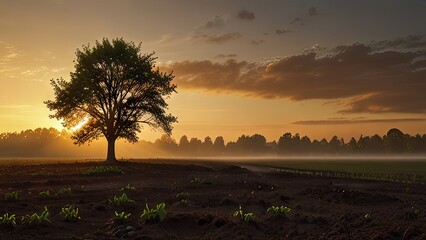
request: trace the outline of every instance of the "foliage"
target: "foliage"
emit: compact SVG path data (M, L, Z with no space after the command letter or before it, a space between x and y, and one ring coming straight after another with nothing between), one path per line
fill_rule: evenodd
M16 225L16 221L15 214L8 215L10 214L8 213L6 213L2 216L0 216L0 225L7 226L11 226L15 227Z
M111 174L124 174L125 172L121 169L116 167L108 166L96 166L91 169L83 173L83 175L89 176L94 175Z
M66 206L61 209L61 213L64 217L64 220L68 222L75 222L81 219L81 218L79 215L79 209L74 207L73 205L69 205L71 206Z
M7 201L15 201L20 200L20 192L22 191L15 191L11 192L5 193L4 199Z
M136 188L133 186L129 184L126 185L126 186L120 189L120 191L125 192L135 191L134 192L136 191Z
M75 126L84 120L88 120L72 137L76 144L83 144L103 136L108 140L108 160L115 160L114 143L116 139L124 139L130 142L137 142L138 138L137 134L141 129L141 124L145 124L155 129L162 129L165 133L170 134L172 129L171 124L177 121L175 117L166 113L168 106L164 98L170 96L175 90L176 86L170 83L174 76L170 73L161 73L155 65L156 58L151 54L141 54L141 47L136 45L132 42L127 42L122 39L114 39L110 41L104 38L101 42L97 41L93 47L88 45L76 51L75 71L71 73L71 80L67 81L63 79L51 80L55 95L55 99L44 102L50 110L55 112L50 117L62 120L65 127L70 128Z
M41 198L46 198L50 196L50 191L48 190L49 191L45 191L39 192L38 197Z
M109 201L110 205L117 206L121 206L133 204L136 202L128 197L126 193L122 193L122 195L120 196L114 196L112 200L110 198Z
M72 189L70 188L61 188L63 189L59 189L57 193L59 195L68 195L72 194Z
M122 213L118 213L116 210L115 213L115 220L120 222L123 223L127 222L131 215L131 213L121 212Z
M46 206L45 209L39 216L37 213L33 213L32 215L26 215L21 218L21 222L25 224L32 225L39 225L43 223L43 222L47 222L51 223L52 222L48 219L49 215L49 212Z
M272 206L267 209L267 212L272 214L275 215L288 215L291 211L291 209L287 207L283 206Z
M142 218L150 222L160 221L161 222L164 220L167 214L166 209L166 204L164 203L157 204L155 208L150 209L147 203L146 202L146 206L142 213L141 218Z
M255 217L256 218L255 214L250 212L246 213L243 212L241 205L240 205L238 210L234 212L233 216L236 217L241 217L239 218L245 222L249 223L250 222L254 222Z

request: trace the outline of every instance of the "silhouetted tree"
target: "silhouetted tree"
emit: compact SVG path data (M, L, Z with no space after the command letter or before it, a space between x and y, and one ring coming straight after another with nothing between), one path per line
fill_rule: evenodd
M222 136L217 136L213 144L214 150L217 153L215 154L220 154L220 155L224 153L225 149L225 144L224 140Z
M388 131L384 140L384 141L387 151L392 152L401 153L404 151L405 143L404 139L404 135L399 129L393 128Z
M180 139L179 144L179 148L180 152L186 154L189 148L189 143L188 139L186 135L183 135Z
M172 74L161 73L155 66L155 59L152 54L141 54L141 48L132 42L127 42L122 39L115 39L111 42L107 39L96 43L94 47L88 45L76 51L75 71L71 73L71 80L66 82L63 78L51 81L55 94L55 99L45 102L48 108L56 113L51 115L52 118L62 119L64 127L71 128L86 120L85 124L72 135L76 144L82 144L103 136L108 140L107 162L115 162L115 141L121 138L131 142L137 142L138 138L137 134L141 129L141 124L146 124L155 129L160 129L169 135L172 130L171 124L177 121L175 117L165 112L168 106L164 98L175 92L176 85L170 84L173 78Z
M203 154L207 155L211 155L213 150L213 143L210 137L208 135L207 138L206 136L202 145L204 147L202 148Z
M349 153L358 153L359 151L358 145L357 142L354 137L352 137L347 146L347 149Z

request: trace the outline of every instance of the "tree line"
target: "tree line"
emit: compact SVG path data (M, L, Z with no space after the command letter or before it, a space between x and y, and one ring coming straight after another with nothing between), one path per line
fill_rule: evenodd
M120 141L118 157L130 158L145 157L172 157L176 156L183 157L235 156L292 155L338 155L377 154L426 154L426 134L412 136L394 128L388 131L386 135L361 136L357 139L352 138L347 142L335 136L330 139L312 140L307 136L300 136L299 134L285 133L276 141L268 142L265 137L259 134L241 136L235 141L225 142L224 138L219 136L214 139L207 137L203 139L189 138L184 135L177 141L169 135L165 135L153 142L143 141L133 144L126 144ZM71 133L65 130L59 131L54 128L36 128L38 129L18 132L0 134L0 157L80 157L91 158L100 157L105 154L105 145L98 141L94 141L88 146L75 146L71 138Z

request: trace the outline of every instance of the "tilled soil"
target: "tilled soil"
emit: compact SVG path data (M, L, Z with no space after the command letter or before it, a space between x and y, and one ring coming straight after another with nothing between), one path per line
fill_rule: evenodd
M273 171L251 171L241 167L217 163L193 163L177 161L173 163L122 163L115 166L124 170L125 174L117 175L112 174L88 176L81 174L99 163L82 163L0 166L0 216L6 213L17 215L17 227L0 225L0 239L182 239L377 239L426 239L426 186L418 185L376 181L292 175ZM140 216L147 202L152 207L161 202L166 203L167 215L163 222L145 222ZM46 205L49 210L51 223L34 226L20 224L21 216L34 213L41 213ZM122 194L119 189L128 184L134 186L137 191L127 191L128 195L136 203L128 206L112 207L107 200ZM79 208L80 222L65 222L59 213L65 205L73 205ZM266 210L271 206L286 206L292 209L288 216L273 216ZM232 215L240 207L246 212L255 213L255 221L245 222ZM123 224L113 220L115 211L124 211L132 213L129 221ZM21 199L16 201L7 201L3 199L5 192L21 191ZM60 196L55 194L60 188L72 188L72 195ZM38 192L50 190L50 197L39 199ZM189 200L187 206L181 202L182 197Z

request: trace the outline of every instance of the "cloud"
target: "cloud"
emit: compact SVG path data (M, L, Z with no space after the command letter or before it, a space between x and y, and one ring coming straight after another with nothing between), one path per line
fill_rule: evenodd
M373 113L388 112L426 113L426 49L419 51L398 51L388 50L376 51L368 45L362 44L354 44L336 48L327 55L320 55L313 51L282 58L271 62L252 62L229 60L223 63L217 63L210 61L186 61L168 65L166 69L173 69L177 85L182 88L218 93L236 94L256 98L281 98L296 101L315 99L334 101L342 107L341 112L349 113L362 112L369 112Z
M233 58L237 57L237 54L219 54L215 57L218 58Z
M241 34L237 32L231 32L233 33L214 34L200 34L193 37L194 39L203 41L204 42L208 43L221 44L230 41L235 40L241 37Z
M345 125L350 124L381 123L391 123L412 122L422 122L426 121L426 118L397 118L395 119L360 119L362 120L356 119L347 119L325 120L318 120L298 121L294 122L291 124L298 125L332 125L343 124Z
M264 40L253 40L250 42L254 45L259 45L264 43Z
M161 44L165 44L173 42L176 38L173 35L169 34L164 34L164 36L163 34L157 42L156 40L156 43Z
M308 10L309 17L310 16L317 16L318 15L317 10L315 7L310 7Z
M238 12L237 16L239 19L248 20L253 20L255 19L255 15L254 12L253 12L246 10L242 10Z
M376 41L371 42L369 45L376 50L392 49L395 50L419 50L423 49L423 51L426 47L426 36L424 35L408 35L408 36L392 40Z
M303 26L304 24L304 23L300 17L297 17L293 19L290 23L290 24L294 25L298 25Z
M206 28L221 28L225 26L226 25L225 23L225 19L221 16L215 16L215 18L214 19L207 22L204 26Z
M293 31L288 30L284 30L278 29L274 32L278 35L280 35L292 32Z
M22 51L19 50L14 46L10 44L0 41L0 65L4 65L9 62L10 62L21 55L22 55Z

